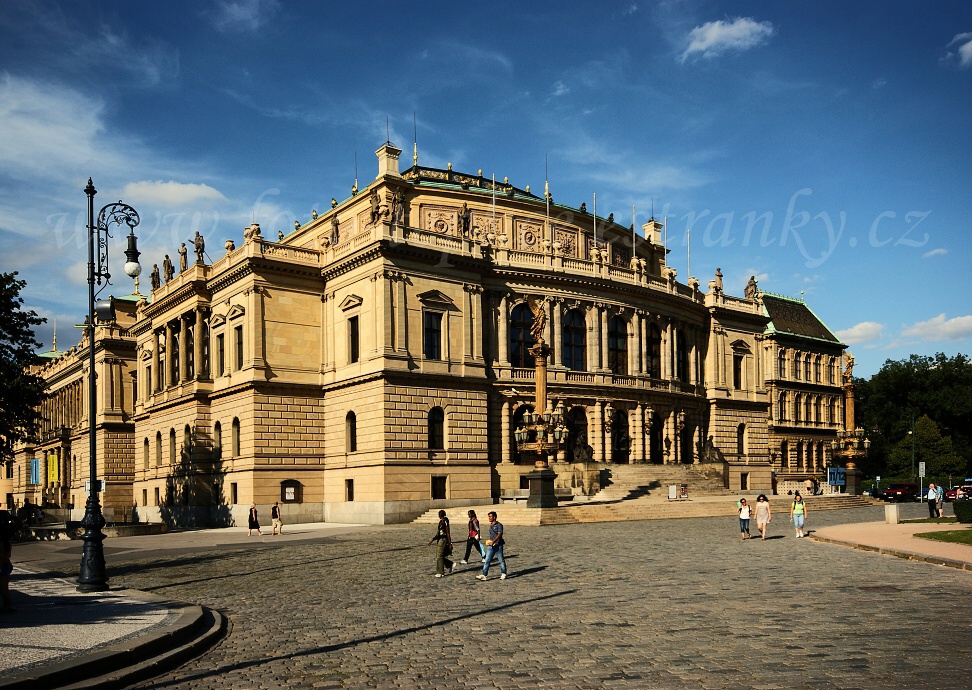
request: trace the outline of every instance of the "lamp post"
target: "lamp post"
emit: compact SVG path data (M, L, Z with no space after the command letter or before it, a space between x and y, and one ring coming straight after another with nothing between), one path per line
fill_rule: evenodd
M649 404L644 411L644 426L645 430L647 451L646 455L648 464L652 462L651 452L652 450L651 431L653 424L654 410Z
M685 427L686 416L684 411L680 411L676 417L675 458L677 464L683 462L681 445L682 443L682 433Z
M535 508L557 507L557 502L554 487L555 472L550 469L547 458L548 454L555 458L566 437L563 402L559 401L556 409L551 409L547 396L547 360L550 350L543 340L543 331L546 320L545 312L541 302L534 310L534 319L530 330L536 343L528 350L535 360L535 381L536 409L523 414L523 422L514 433L518 451L523 455L536 454L535 470L526 475L530 486L530 492L526 507Z
M113 317L113 308L110 299L96 303L95 283L109 285L111 280L108 270L108 241L111 237L109 230L110 225L124 223L130 230L124 270L128 276L135 278L141 273L134 229L140 221L138 213L131 207L121 202L106 205L99 211L96 224L94 212L94 197L97 192L90 177L84 191L88 198L88 315L87 332L89 352L89 490L82 526L85 530L81 537L84 543L77 590L83 592L104 591L108 589L103 546L105 521L99 498L99 486L97 474L96 439L97 401L95 361L95 318L108 321Z

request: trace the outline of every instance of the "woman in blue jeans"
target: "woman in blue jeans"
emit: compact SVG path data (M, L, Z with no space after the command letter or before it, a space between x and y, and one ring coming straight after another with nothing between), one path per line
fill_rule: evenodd
M486 580L492 559L495 555L499 563L501 571L500 579L506 580L507 576L507 569L503 554L503 550L505 542L503 535L503 525L497 521L497 514L491 510L487 515L489 522L489 539L485 542L486 548L486 553L482 573L476 576L478 580Z

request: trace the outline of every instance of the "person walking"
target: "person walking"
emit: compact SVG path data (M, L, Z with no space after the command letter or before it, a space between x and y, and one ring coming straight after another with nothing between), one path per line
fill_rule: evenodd
M258 511L255 504L251 504L251 508L249 509L248 522L248 536L251 536L254 529L257 530L259 535L262 535L262 531L260 527L258 516Z
M737 504L739 518L739 522L742 540L750 539L750 530L751 508L744 497Z
M927 496L929 515L930 518L934 518L938 517L938 506L937 508L938 496L935 483L930 483L928 489Z
M481 542L481 534L480 523L474 510L468 510L468 534L464 558L459 562L462 564L467 564L473 547L475 547L483 562L485 562L485 550Z
M807 514L807 507L801 495L797 492L794 497L792 504L791 502L790 518L794 526L797 538L801 538L807 536L804 532L805 519Z
M937 485L936 488L937 514L938 513L937 517L942 518L944 517L944 491L942 485Z
M438 515L439 519L435 536L429 542L430 546L433 542L437 542L436 555L436 572L435 577L439 578L443 577L447 570L450 574L454 569L454 563L449 558L453 550L449 520L444 510L439 510Z
M495 555L499 563L501 571L500 579L504 581L507 577L507 568L504 556L504 548L505 544L503 524L498 522L496 512L491 511L486 514L489 522L489 539L485 542L486 548L486 553L482 571L476 578L484 581L488 579L488 573L491 562Z
M279 501L277 500L271 508L272 530L272 536L277 535L279 528L279 534L282 535L282 530L283 526Z
M771 511L768 499L765 494L761 494L757 497L756 510L756 517L757 527L761 535L761 540L765 541L767 525L771 520Z
M0 601L2 605L0 612L5 613L11 613L15 611L9 589L10 577L13 569L12 560L12 535L13 527L8 513L4 510L0 515Z

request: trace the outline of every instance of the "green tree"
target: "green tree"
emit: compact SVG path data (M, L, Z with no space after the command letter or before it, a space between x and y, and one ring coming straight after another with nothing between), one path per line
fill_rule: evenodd
M962 465L955 474L967 474L972 466L972 360L960 353L951 358L940 352L933 357L914 355L907 359L898 361L888 360L878 373L868 380L855 379L858 423L867 429L872 441L870 460L874 472L890 476L907 477L911 475L910 426L925 414L934 421L942 437L951 440L951 453L962 459ZM903 464L901 444L907 445L907 464Z
M951 438L942 436L936 423L925 414L916 420L914 431L914 465L912 465L912 436L908 434L891 448L888 459L888 470L892 477L910 477L914 466L916 475L919 462L926 462L926 477L932 481L937 480L945 483L949 477L964 476L965 460L954 452Z
M24 311L20 292L27 283L16 279L17 273L0 273L0 458L5 459L11 457L14 444L32 437L37 433L40 421L39 406L46 396L44 378L28 372L28 367L36 361L35 351L41 347L34 337L33 327L47 322L33 311Z

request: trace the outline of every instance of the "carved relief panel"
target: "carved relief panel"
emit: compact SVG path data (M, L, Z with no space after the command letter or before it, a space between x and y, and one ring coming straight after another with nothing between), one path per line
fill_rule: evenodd
M542 242L543 238L543 225L539 222L522 219L514 219L514 232L515 242L514 247L520 251L539 252L543 250Z
M421 211L422 229L431 232L447 235L455 235L457 226L458 216L458 209L440 206L423 206Z
M556 240L561 243L561 251L563 256L576 258L578 246L578 234L576 230L571 230L564 228L554 226Z

